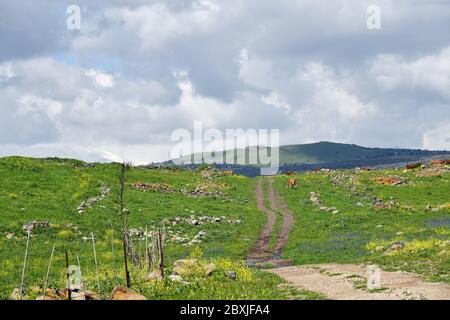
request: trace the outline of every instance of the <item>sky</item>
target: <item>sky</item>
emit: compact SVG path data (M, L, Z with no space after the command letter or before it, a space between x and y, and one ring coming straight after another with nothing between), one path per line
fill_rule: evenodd
M280 129L280 145L331 141L373 147L393 147L450 150L450 0L340 0L328 1L306 0L96 0L64 0L16 1L0 0L0 156L16 155L42 157L47 156L71 157L89 161L129 161L135 163L166 161L175 142L170 139L175 129L192 130L194 121L202 121L204 128L227 129ZM379 8L379 28L368 28L368 19L373 17L370 6ZM80 28L73 28L73 11L67 11L72 4L80 8Z

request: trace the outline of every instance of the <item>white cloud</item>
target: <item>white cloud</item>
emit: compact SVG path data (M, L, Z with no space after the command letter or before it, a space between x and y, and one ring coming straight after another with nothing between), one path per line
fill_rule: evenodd
M41 111L45 112L50 120L56 122L58 117L61 113L63 109L63 104L57 101L40 97L30 94L26 94L19 98L18 113L27 113Z
M450 122L444 122L437 125L436 128L429 130L424 133L422 143L422 147L426 149L437 150L450 150Z
M409 61L403 57L389 54L380 55L372 65L371 72L376 78L377 82L386 90L393 90L401 88L408 88L414 90L418 89L431 91L445 97L450 98L450 46L436 54L424 56L415 60Z
M276 108L281 109L287 112L291 111L291 107L287 101L277 93L273 91L270 95L266 95L261 98L264 103L274 106Z
M111 88L115 85L114 78L112 75L103 72L99 70L91 69L90 69L86 71L86 75L92 78L95 85L100 88Z
M20 0L0 4L6 19L0 20L0 42L4 45L0 53L0 140L3 154L20 153L65 155L93 159L122 159L135 162L165 160L170 150L170 132L178 127L190 128L194 120L203 120L206 127L229 128L280 128L282 144L330 140L382 146L393 144L412 147L445 145L442 132L450 116L449 100L450 76L450 42L444 30L450 29L450 12L448 5L438 0L378 0L382 10L383 30L372 34L366 29L367 7L372 0L340 0L324 3L316 1L212 0L180 1L176 0L78 1L83 8L82 29L74 33L58 27L62 19L48 10ZM12 19L18 12L25 12L33 19ZM429 128L441 128L438 134ZM51 1L42 0L52 9ZM36 33L36 20L41 24ZM419 21L421 28L413 28Z
M10 62L5 62L7 63L0 64L0 81L4 80L8 80L14 77L15 75L15 74L12 67L12 63Z

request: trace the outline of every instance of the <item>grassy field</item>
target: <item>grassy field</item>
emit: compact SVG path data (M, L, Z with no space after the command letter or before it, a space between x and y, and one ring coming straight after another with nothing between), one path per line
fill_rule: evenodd
M400 170L310 172L296 176L298 189L288 189L286 176L275 177L275 186L296 218L283 257L293 260L295 264L332 263L376 263L388 270L403 270L417 272L429 280L450 283L450 174L447 166L435 166L406 171ZM134 248L142 254L145 242L141 232L161 225L165 230L165 264L169 275L174 261L185 258L196 258L205 263L215 263L216 271L210 276L192 275L178 282L167 279L160 281L148 281L144 270L132 265L131 269L133 289L152 299L323 299L320 294L295 290L277 276L246 267L244 261L266 221L265 215L257 210L254 195L257 179L226 175L219 171L206 168L196 170L131 168L126 173L124 202L129 211L128 218ZM70 264L77 264L75 255L79 255L85 286L107 298L114 286L114 274L118 275L115 284L124 284L123 260L121 236L122 215L119 211L120 164L98 164L90 166L74 160L54 159L41 160L15 157L0 159L0 299L7 299L13 289L20 286L27 234L22 227L33 221L50 223L32 230L25 280L26 295L31 299L41 294L52 246L57 245L49 280L49 287L59 289L65 286L65 250L70 254ZM96 275L91 235L94 234L99 267L99 284ZM275 232L270 242L272 248L281 222L281 216L278 211ZM96 198L81 214L76 211L82 202ZM312 204L310 192L316 192L320 203ZM114 238L115 269L112 262L112 242ZM229 278L228 271L235 271L236 279ZM267 207L267 183L264 182L266 198Z
M450 282L450 173L445 165L405 171L399 170L312 172L296 176L299 185L297 189L287 189L287 177L276 177L276 187L285 198L289 208L295 213L295 224L283 256L294 260L295 264L332 263L376 263L388 270L402 270L416 272L423 275L428 280ZM320 204L314 205L310 198L310 192L319 193ZM382 183L386 177L391 178L386 185ZM392 248L393 243L397 243L402 248Z
M49 221L50 227L35 227L32 232L25 282L28 296L35 297L43 285L53 244L57 245L49 280L50 287L63 289L65 282L65 249L70 253L70 264L76 264L76 254L79 255L84 281L92 291L99 291L106 296L114 286L114 270L112 262L112 235L114 235L115 263L118 284L124 284L122 245L120 236L122 220L118 207L120 166L116 164L98 164L94 167L85 166L80 161L55 159L39 160L24 158L2 158L0 162L0 287L0 299L8 298L13 288L20 286L23 261L26 244L26 233L22 226L32 221ZM171 266L175 260L195 255L206 261L213 261L219 269L210 278L192 277L187 284L170 281L143 281L142 269L132 267L133 288L152 299L274 299L314 297L285 286L278 277L244 267L243 261L258 235L265 218L256 208L254 197L255 180L237 176L223 176L212 170L200 170L194 171L180 170L131 168L126 174L125 205L129 210L128 218L130 230L144 230L163 225L166 231L165 250L165 262L169 275ZM77 213L78 206L87 199L100 196L105 187L111 190L82 213ZM100 288L98 290L91 237L94 233L100 273ZM155 190L142 191L132 187L134 183L152 183ZM186 221L203 219L221 219L220 222L206 222L200 225L194 225ZM135 237L133 246L142 252L145 244L142 237ZM225 276L225 271L236 271L236 281Z

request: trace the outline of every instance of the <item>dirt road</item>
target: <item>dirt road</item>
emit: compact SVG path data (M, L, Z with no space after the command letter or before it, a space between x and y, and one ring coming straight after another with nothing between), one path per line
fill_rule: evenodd
M270 265L279 267L292 265L291 261L280 259L281 252L287 243L290 230L293 224L293 214L286 206L283 199L276 191L273 186L273 178L267 179L268 189L268 200L270 207L269 209L265 203L264 188L263 189L264 179L259 179L256 190L256 200L258 209L265 213L267 216L267 221L261 232L259 239L256 242L249 256L249 261L256 266L261 266ZM282 215L282 223L273 248L269 248L269 243L275 230L274 229L277 217L277 211Z
M300 289L323 293L327 298L335 300L398 300L411 299L418 300L422 299L439 300L450 300L450 285L439 283L426 282L420 279L414 274L398 271L394 272L381 271L381 288L376 290L371 291L367 290L367 268L361 265L345 264L322 264L318 265L306 265L272 269L266 270L278 275Z
M283 249L287 243L289 234L294 222L293 214L287 207L283 199L273 187L273 178L259 179L256 190L256 200L258 209L267 215L267 221L249 256L249 263L256 267L272 267L266 271L276 274L292 284L299 289L321 293L330 299L343 300L388 300L417 299L450 300L450 285L439 283L425 282L416 275L404 272L389 272L381 270L381 288L371 291L367 289L367 267L362 265L348 264L327 264L292 266L292 262L280 258ZM277 213L281 213L282 221L279 230L274 230L277 219ZM264 192L264 184L267 180L267 207ZM277 236L274 246L269 246L271 238Z

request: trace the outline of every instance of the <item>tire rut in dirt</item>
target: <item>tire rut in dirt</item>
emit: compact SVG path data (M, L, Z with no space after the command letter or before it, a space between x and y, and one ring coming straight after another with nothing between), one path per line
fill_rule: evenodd
M283 198L276 191L273 186L274 180L270 178L268 180L268 198L270 205L270 209L266 207L265 203L264 188L264 179L259 179L256 190L256 198L257 208L267 215L267 221L262 230L260 236L256 242L249 256L248 263L256 267L262 267L266 265L269 265L273 267L279 267L291 265L292 261L280 259L281 254L283 249L287 243L290 230L293 224L293 215L287 208ZM283 221L273 249L269 249L269 243L271 238L274 233L274 228L278 210L283 216Z

